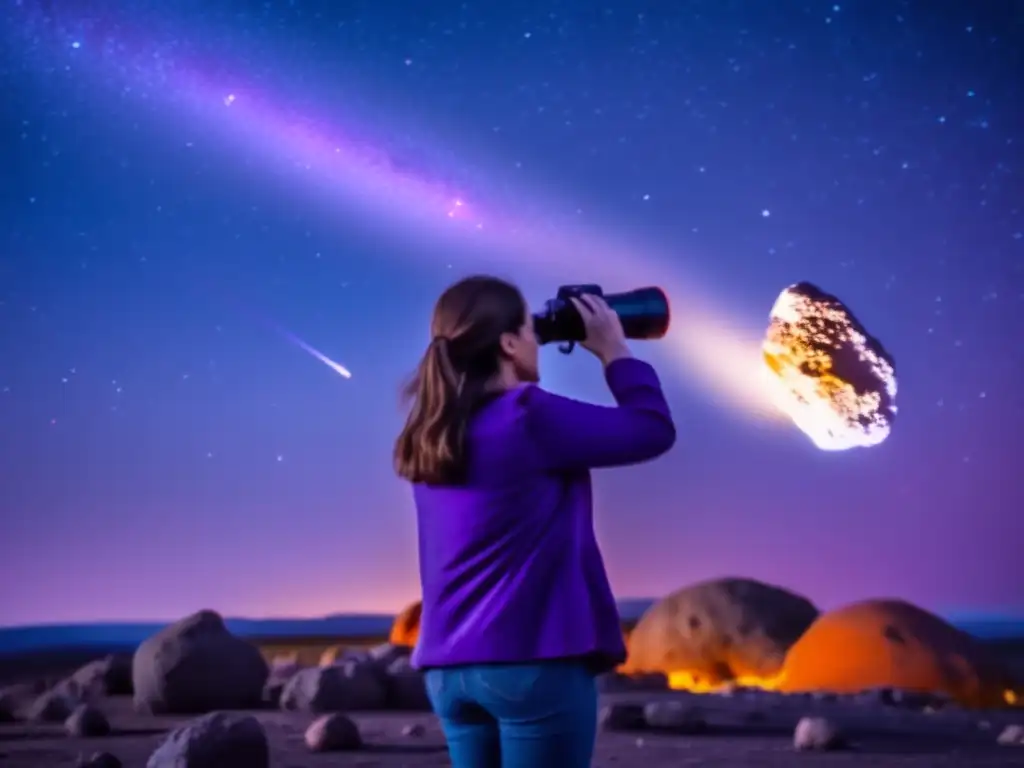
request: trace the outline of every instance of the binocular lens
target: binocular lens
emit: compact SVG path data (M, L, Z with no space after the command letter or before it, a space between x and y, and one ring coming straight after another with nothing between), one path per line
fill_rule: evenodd
M646 287L623 293L604 295L604 299L620 318L626 338L636 340L653 340L662 338L668 332L670 321L669 299L662 289L655 287ZM584 341L585 328L581 317L570 299L587 294L603 295L599 286L563 286L558 293L558 297L547 302L545 310L533 316L535 333L540 343Z

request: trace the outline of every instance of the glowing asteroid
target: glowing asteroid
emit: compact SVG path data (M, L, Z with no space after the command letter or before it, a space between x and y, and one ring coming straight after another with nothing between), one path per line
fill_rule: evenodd
M842 450L878 445L889 435L896 412L895 400L897 385L893 360L878 341L872 337L840 300L809 283L798 283L785 289L774 303L762 349L767 368L772 374L772 394L777 406L822 450Z

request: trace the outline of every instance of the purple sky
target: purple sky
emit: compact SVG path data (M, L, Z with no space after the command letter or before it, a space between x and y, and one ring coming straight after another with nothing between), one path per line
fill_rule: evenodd
M938 611L1024 614L1024 582L1019 575L1024 485L1017 470L1024 445L1024 212L1012 192L1024 167L1019 109L1022 41L1008 35L1010 2L937 13L925 3L758 10L751 3L695 2L639 13L633 4L546 3L477 12L446 1L402 15L396 0L355 15L334 3L144 2L25 3L3 26L0 206L0 562L19 578L0 594L0 625L69 620L168 618L203 607L252 616L395 610L418 595L410 493L392 476L389 450L401 422L396 390L424 347L429 307L445 284L470 271L494 272L515 279L536 304L563 282L602 281L610 291L657 281L673 296L672 338L635 347L660 370L681 431L675 451L652 465L596 475L599 533L618 595L655 596L698 579L737 574L783 584L827 607L863 597L901 596ZM841 297L897 359L900 414L890 439L873 449L827 453L764 408L756 346L779 290L803 279ZM544 383L574 397L608 399L593 360L544 351ZM327 358L352 370L351 380L322 364Z

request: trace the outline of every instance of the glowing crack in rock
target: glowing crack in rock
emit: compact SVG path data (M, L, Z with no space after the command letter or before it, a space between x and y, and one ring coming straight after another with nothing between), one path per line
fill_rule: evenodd
M809 283L798 283L787 288L780 294L771 311L769 325L762 345L763 359L768 371L773 375L771 394L776 404L817 447L827 451L879 445L889 435L896 412L895 400L897 385L893 360L878 341L871 336L841 301Z

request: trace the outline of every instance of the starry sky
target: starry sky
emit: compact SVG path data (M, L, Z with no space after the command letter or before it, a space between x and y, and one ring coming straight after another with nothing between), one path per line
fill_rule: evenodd
M1024 614L1020 456L1024 451L1024 11L1012 0L970 3L869 1L752 3L739 0L451 2L289 0L4 0L0 57L0 423L0 625L111 619L166 619L206 606L234 616L303 616L397 609L417 596L414 517L409 491L391 473L391 445L403 419L396 392L426 343L429 310L443 286L464 274L487 271L516 281L536 306L564 282L602 281L608 291L661 283L673 298L671 338L634 347L660 371L680 429L675 450L653 464L595 475L597 524L614 590L621 596L655 596L698 579L738 574L784 585L828 607L864 597L900 596L943 614ZM826 452L760 402L757 345L778 292L805 279L842 298L896 358L900 412L889 439L874 448ZM543 382L558 392L606 403L609 397L592 358L543 351Z

